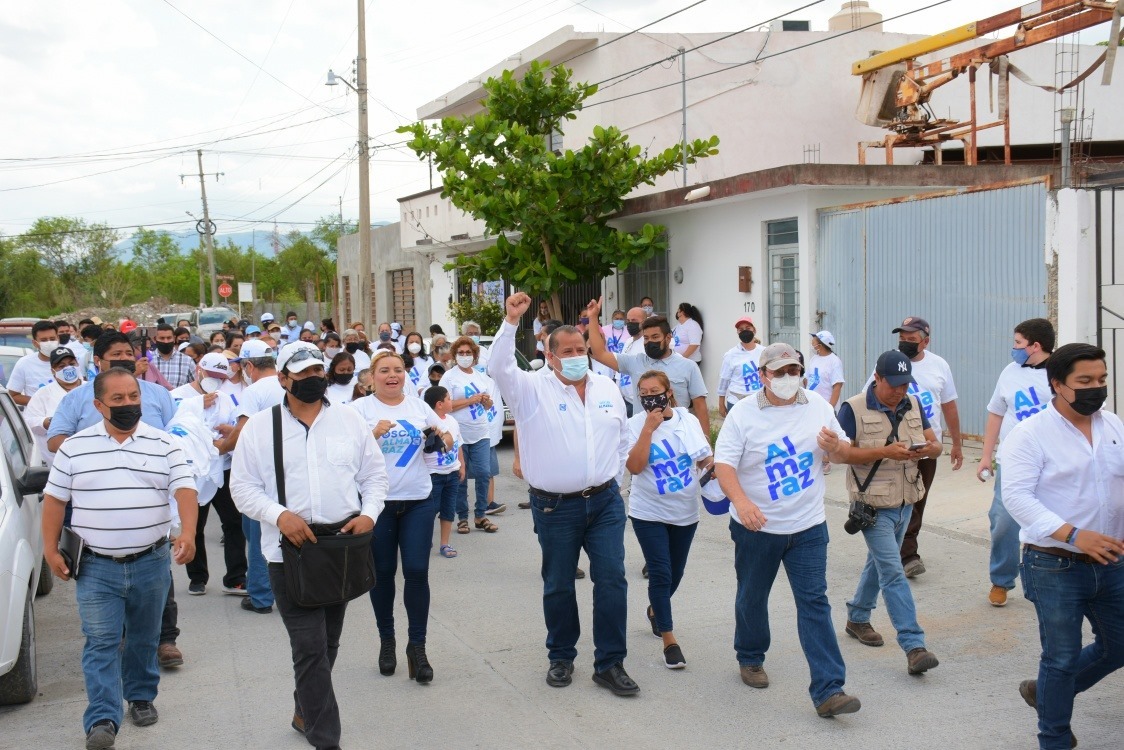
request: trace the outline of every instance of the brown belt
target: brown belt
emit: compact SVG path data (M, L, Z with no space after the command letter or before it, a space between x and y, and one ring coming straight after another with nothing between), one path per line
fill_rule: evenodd
M1024 544L1025 549L1026 549L1087 564L1095 564L1096 562L1092 557L1086 554L1074 552L1056 547L1046 547L1030 544Z

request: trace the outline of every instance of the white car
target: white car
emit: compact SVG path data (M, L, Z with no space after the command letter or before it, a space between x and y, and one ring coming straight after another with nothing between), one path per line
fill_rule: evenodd
M48 470L35 447L31 434L6 389L0 387L0 451L3 455L0 464L0 705L27 703L35 697L37 685L34 603L36 596L48 593L53 586L53 575L43 563L41 520L42 492L47 482Z
M21 358L34 350L19 346L9 345L0 345L0 385L6 387L9 378L15 365Z

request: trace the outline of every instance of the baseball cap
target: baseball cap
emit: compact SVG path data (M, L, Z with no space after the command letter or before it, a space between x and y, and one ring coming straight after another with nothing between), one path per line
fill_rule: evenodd
M877 361L875 372L882 377L892 386L897 387L914 382L911 362L906 355L897 350L889 350L880 355Z
M283 348L278 358L277 367L279 371L287 371L293 374L298 373L312 366L326 366L322 353L316 345L309 342L295 342Z
M240 359L256 359L274 355L274 349L259 339L252 339L244 342L240 350Z
M275 320L275 316L271 313L267 312L261 315L260 321L264 324Z
M277 331L281 331L281 326L277 322L271 321L267 327L270 332Z
M813 335L824 345L832 349L836 344L833 334L830 331L824 330Z
M428 373L431 374L435 372L439 372L443 374L446 370L443 364L439 363L433 363L428 369Z
M762 353L759 360L760 366L764 367L770 370L777 370L785 366L794 365L802 366L799 356L793 347L785 343L773 343L766 347Z
M49 358L49 363L52 368L67 358L71 358L77 360L75 353L67 347L63 346L59 346L52 351Z
M403 325L399 322L395 321L390 324L392 329L396 331L401 332Z
M927 336L930 335L930 325L925 319L918 317L912 316L906 318L899 327L893 329L892 333L909 332L915 332L919 331L923 333Z
M122 333L127 334L137 329L137 323L129 319L125 319L120 322L119 331Z
M209 352L199 359L198 366L205 371L219 373L229 376L230 372L230 368L227 358L221 352Z
M229 361L237 362L241 361L241 357L238 354L231 350L227 349L222 352L222 355Z
M306 321L303 326L303 330L313 331L313 333L316 329L316 327L312 321Z
M747 316L742 316L735 321L735 328L743 324L748 324L755 327L755 324L751 317Z
M250 325L246 327L244 332L246 335L261 334L262 332L261 328L255 325Z

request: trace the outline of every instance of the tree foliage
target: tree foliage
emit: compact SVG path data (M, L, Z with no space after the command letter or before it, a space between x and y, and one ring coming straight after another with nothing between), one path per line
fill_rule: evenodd
M471 320L479 324L482 332L492 332L498 330L506 315L504 306L493 297L478 293L470 295L463 295L456 301L451 303L448 312L455 322L457 333L452 334L449 340L454 340L461 329L461 325L466 321Z
M683 144L676 144L649 158L617 128L598 125L582 148L558 153L551 150L551 133L562 133L564 123L575 120L585 101L597 91L597 85L571 82L571 70L535 61L521 79L509 71L484 83L486 112L469 117L446 118L433 127L418 123L398 129L413 136L407 145L422 159L430 158L443 176L443 194L459 209L484 222L497 244L477 254L458 256L450 266L472 280L507 280L530 294L549 296L556 316L559 308L557 292L568 282L602 278L667 249L663 227L649 224L633 234L609 227L609 219L623 207L625 197L637 187L654 184L657 178L683 165ZM688 164L717 153L718 136L685 144Z

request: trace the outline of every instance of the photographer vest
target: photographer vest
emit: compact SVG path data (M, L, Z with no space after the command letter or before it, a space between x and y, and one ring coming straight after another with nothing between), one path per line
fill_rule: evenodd
M888 508L914 504L924 497L925 491L919 472L916 459L905 461L884 459L877 463L876 473L870 480L865 492L859 493L859 482L865 482L875 468L875 463L851 466L846 476L847 487L851 501L859 500L877 508ZM868 408L866 390L847 400L854 412L856 429L855 444L861 448L883 448L893 432L889 416L884 412ZM897 441L909 444L925 442L920 407L915 396L908 396L910 407L902 416L898 426Z

